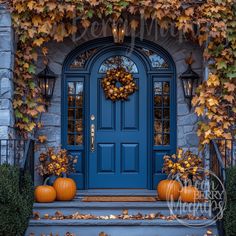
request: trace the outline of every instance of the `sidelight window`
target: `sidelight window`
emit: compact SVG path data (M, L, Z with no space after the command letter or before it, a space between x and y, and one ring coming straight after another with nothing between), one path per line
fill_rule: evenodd
M68 82L67 88L68 90L68 116L67 137L67 141L68 145L82 145L83 143L83 96L84 86L83 82Z
M170 82L162 81L164 82L154 82L154 145L170 145Z

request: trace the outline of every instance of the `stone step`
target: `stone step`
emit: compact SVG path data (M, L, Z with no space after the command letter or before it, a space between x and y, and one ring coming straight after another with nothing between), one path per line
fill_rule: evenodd
M83 202L79 199L74 199L76 200L65 202L41 203L35 203L33 212L37 212L41 215L47 214L54 215L55 211L60 211L65 215L69 215L78 212L82 214L103 215L117 215L121 214L123 210L127 209L130 214L135 214L142 213L140 214L160 213L164 215L168 215L177 214L181 215L190 214L194 215L199 216L203 215L209 218L211 217L211 211L209 207L208 203L187 204L185 203L181 205L178 201L171 206L165 201L149 202Z
M210 226L207 225L213 222L203 220L199 220L197 223L202 227L189 227L195 225L196 225L196 221L189 220L184 222L188 225L185 225L176 220L171 221L161 220L31 220L25 236L30 236L31 232L36 236L41 236L42 234L49 235L51 232L53 235L64 236L68 232L75 234L75 236L98 236L100 232L105 232L109 236L165 236L203 236L206 232L206 230L211 229L214 235L218 235L216 225L214 223Z

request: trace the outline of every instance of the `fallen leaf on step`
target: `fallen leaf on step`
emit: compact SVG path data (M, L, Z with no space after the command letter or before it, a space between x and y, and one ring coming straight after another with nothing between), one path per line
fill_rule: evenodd
M128 215L128 209L124 209L122 213L124 215Z
M100 235L98 236L108 236L106 233L102 232L98 234Z
M39 212L33 212L33 219L36 220L40 220L40 216Z
M110 215L109 218L112 219L117 219L117 216L113 215Z

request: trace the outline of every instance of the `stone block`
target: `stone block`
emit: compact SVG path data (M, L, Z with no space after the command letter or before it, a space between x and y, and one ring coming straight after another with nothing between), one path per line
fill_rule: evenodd
M2 98L9 98L11 99L13 95L13 86L12 81L8 78L1 78L0 76L0 94Z
M183 116L179 116L177 119L177 124L182 126L193 125L198 121L198 118L196 114L193 113L188 115Z
M177 143L177 147L182 147L186 146L186 139L185 138L179 139L178 137Z
M184 134L192 132L194 130L194 126L192 125L190 126L185 126L183 127L184 133Z
M9 129L8 126L0 126L0 139L6 139L10 138L8 137L8 133ZM1 115L1 110L0 112L0 117Z
M195 132L193 133L187 134L186 137L187 144L191 147L197 147L199 144L199 139L196 133Z
M0 99L0 108L1 110L8 109L12 109L12 103L10 99Z
M12 69L13 65L13 60L12 55L10 51L8 52L1 52L0 50L0 69Z
M178 104L177 107L177 112L178 116L181 116L189 114L189 109L187 104Z
M0 30L0 51L13 51L13 43L12 39L13 40L12 36L10 32L1 32Z
M48 143L46 144L54 142L58 145L55 146L60 146L61 138L61 129L60 127L56 127L50 126L52 127L45 127L41 129L38 133L40 135L46 135L47 137L47 141Z
M51 113L43 113L42 118L42 120L41 120L44 126L61 126L61 117L62 116Z
M177 135L178 139L180 139L184 138L183 126L178 126L177 129Z
M12 78L13 77L13 73L11 68L7 69L0 69L0 78Z
M59 102L53 102L53 100L48 108L48 112L51 113L60 115L61 113L61 103Z
M0 27L11 27L12 21L11 23L11 18L10 14L6 11L2 11L0 15Z
M12 115L10 111L11 110L0 110L0 126L9 126L13 125L11 124L12 118L11 120Z

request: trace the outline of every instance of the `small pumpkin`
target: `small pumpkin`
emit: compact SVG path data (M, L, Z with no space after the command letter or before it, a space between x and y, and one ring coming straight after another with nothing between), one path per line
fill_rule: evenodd
M34 194L36 202L43 203L49 203L55 201L56 197L56 193L55 189L51 186L47 185L46 184L48 180L48 178L44 181L44 185L38 186L36 188L34 192Z
M190 202L188 203L198 202L200 200L201 196L200 192L196 187L192 186L185 186L181 189L180 194L180 200L183 202Z
M174 201L178 200L180 193L181 188L181 184L177 181L173 180L163 180L161 181L160 181L157 187L157 193L160 200L174 200Z
M69 201L73 199L75 197L76 193L76 184L74 180L70 178L62 177L58 178L57 178L54 183L53 186L55 188L56 192L56 199L60 201Z

